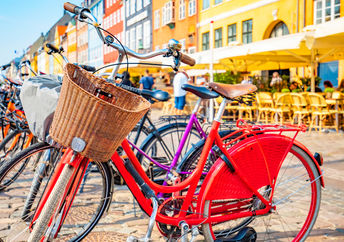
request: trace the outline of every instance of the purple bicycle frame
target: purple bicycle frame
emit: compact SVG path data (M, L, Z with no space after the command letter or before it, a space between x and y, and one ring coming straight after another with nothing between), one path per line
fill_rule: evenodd
M196 128L196 129L199 133L201 137L201 139L205 139L207 137L199 122L197 118L197 112L193 112L180 142L176 153L170 165L168 166L160 163L149 156L143 151L135 145L132 142L128 141L130 145L145 157L151 162L155 164L157 166L169 172L168 173L168 175L171 171L176 165L180 156L186 141L193 127L194 124ZM190 172L179 172L182 174L187 174ZM165 180L164 185L166 185L166 181Z

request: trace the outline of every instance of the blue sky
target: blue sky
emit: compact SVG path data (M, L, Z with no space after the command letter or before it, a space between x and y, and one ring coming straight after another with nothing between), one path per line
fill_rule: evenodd
M50 28L63 14L63 5L67 0L1 0L0 9L0 65L6 64L16 57L22 54L24 49L31 45L40 35L42 32L46 33ZM72 3L79 5L83 1L79 0L69 0ZM18 54L14 54L16 50Z

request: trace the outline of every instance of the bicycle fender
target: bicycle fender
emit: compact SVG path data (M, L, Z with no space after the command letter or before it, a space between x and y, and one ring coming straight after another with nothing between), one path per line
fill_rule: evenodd
M298 141L294 140L294 145L298 146L301 149L306 152L306 153L312 160L315 165L318 172L320 176L320 179L321 185L323 188L325 187L322 171L319 164L312 153L310 152L308 148Z
M220 157L211 168L204 180L199 195L198 206L200 209L204 207L204 201L209 200L236 199L246 199L253 196L253 192L240 177L239 173L243 176L252 189L259 189L264 186L270 185L270 179L272 181L276 179L285 156L295 142L290 137L273 134L261 134L261 135L248 138L230 148L228 151L231 158L235 163L236 172L232 173L224 161ZM268 170L265 164L268 162ZM317 163L314 158L312 162Z

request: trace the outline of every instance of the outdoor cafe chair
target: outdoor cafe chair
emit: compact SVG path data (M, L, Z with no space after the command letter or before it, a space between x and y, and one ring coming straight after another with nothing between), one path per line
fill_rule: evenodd
M279 122L281 124L285 123L285 117L287 116L289 121L292 122L292 107L291 109L292 100L290 94L291 93L283 93L277 95L277 98L274 103L274 108L272 108L272 115L271 119L275 118L275 122Z
M338 133L338 128L334 123L333 114L336 114L336 110L329 109L325 99L321 94L315 93L309 93L307 94L308 96L310 101L311 115L311 122L309 128L309 133L313 128L319 130L319 134L321 132L323 128L327 127L328 128L335 128ZM326 126L326 122L330 122L330 125Z
M274 104L273 99L270 92L258 92L256 93L257 109L258 109L257 122L260 122L262 116L264 119L266 124L267 123L269 122L269 116L271 113L274 107Z
M293 125L296 119L297 119L299 125L303 122L301 121L305 119L307 120L307 124L310 124L310 120L311 112L308 106L305 96L299 93L292 93L290 94L292 101L292 108L293 112L292 123Z
M339 119L338 124L339 128L344 128L344 95L343 93L339 91L334 91L332 95L332 99L335 100L335 108L337 112L338 118Z
M237 120L237 119L238 103L235 101L234 101L230 103L227 103L224 113L222 117L222 119L224 119L229 120L229 119L233 120ZM221 101L222 103L223 98L221 96L215 99L214 100L214 108L216 112L219 108Z

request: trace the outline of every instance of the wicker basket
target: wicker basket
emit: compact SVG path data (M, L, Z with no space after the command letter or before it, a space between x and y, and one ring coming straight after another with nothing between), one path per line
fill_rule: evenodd
M82 138L86 143L86 147L80 154L97 161L107 161L112 155L120 144L150 107L150 103L140 96L117 87L100 78L93 75L73 64L67 64L65 67L62 87L52 125L50 129L50 135L53 140L64 146L69 147L74 137Z

